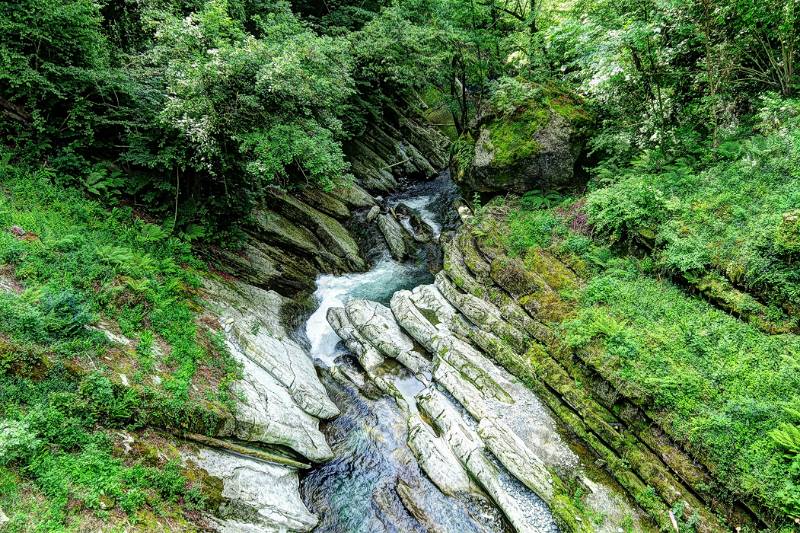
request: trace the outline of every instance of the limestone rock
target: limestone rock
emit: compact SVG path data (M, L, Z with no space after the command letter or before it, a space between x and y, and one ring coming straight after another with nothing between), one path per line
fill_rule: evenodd
M357 243L346 229L335 219L291 196L284 194L271 197L275 204L275 209L281 214L296 224L305 226L317 237L328 251L343 259L348 267L353 270L360 271L366 269L366 264L360 253Z
M430 242L434 240L434 229L426 222L425 222L417 212L405 204L401 202L394 208L394 212L400 222L414 239L416 242Z
M299 495L299 483L296 470L285 466L275 465L233 454L208 448L202 448L196 453L183 458L194 462L213 476L221 479L223 483L222 497L225 499L216 516L209 518L219 531L226 533L277 531L305 532L313 529L318 521L315 515L308 511Z
M436 345L435 340L439 332L414 304L411 298L411 291L404 290L395 292L391 299L390 304L392 311L397 320L404 330L431 353L436 353Z
M542 502L519 490L512 479L494 464L485 452L484 443L480 437L461 417L456 409L447 398L434 388L428 388L417 396L420 407L432 420L458 459L497 504L517 531L533 532L546 531L558 531Z
M415 350L413 341L399 327L391 310L379 303L363 300L351 300L345 307L346 313L351 322L368 342L384 355L397 360L412 372L416 374L431 371L430 364L424 356Z
M511 473L545 501L550 501L553 496L553 487L554 479L541 459L532 451L506 426L496 423L492 418L484 418L479 424L478 433L492 452Z
M370 209L367 214L366 217L367 222L373 222L378 216L380 212L380 207L376 205L375 205L370 208Z
M332 194L351 208L367 208L376 205L376 199L356 183L351 183L350 185L344 186L333 191Z
M262 242L297 252L301 252L304 256L314 258L314 262L319 268L330 269L337 269L344 268L345 264L342 258L325 249L322 242L311 229L307 228L302 221L296 222L274 210L262 209L255 209L252 214L252 221L247 228L249 233Z
M235 359L242 364L243 378L233 384L233 389L239 400L236 412L236 424L235 435L240 439L287 446L313 461L322 462L333 458L333 454L318 427L318 421L299 407L281 384L266 371L248 358L239 346L232 342L227 342L228 347Z
M410 251L406 242L406 232L393 216L384 213L377 216L378 226L386 241L392 256L396 261L401 261L407 257Z
M310 357L289 335L283 325L282 310L287 300L273 291L267 291L239 282L222 283L208 280L206 286L211 300L227 333L235 340L249 359L261 367L287 389L297 405L313 416L321 418L332 418L340 412L329 398L317 375Z
M368 374L384 362L383 356L367 341L362 337L360 333L352 323L347 315L344 308L336 307L331 307L328 311L326 316L329 323L348 348L357 358L362 366Z
M300 196L305 203L339 220L345 220L351 216L350 208L341 200L332 194L313 187L307 187L301 191Z
M479 327L493 332L499 337L508 341L517 349L524 350L526 346L526 338L525 334L504 320L499 309L495 306L471 294L459 292L452 284L443 271L438 273L435 279L435 285L449 302L475 324Z
M398 184L394 176L389 169L391 164L377 154L365 143L360 140L356 140L344 146L351 164L351 170L359 182L360 185L369 191L389 192L395 190Z
M238 251L224 248L212 249L213 256L218 259L222 270L234 276L239 280L266 289L273 289L286 293L291 293L304 290L314 290L314 280L319 269L304 257L292 256L285 251L279 249L251 236L247 236Z
M533 189L550 189L567 185L573 180L575 167L583 146L584 130L589 121L589 116L582 108L577 95L556 91L556 94L546 94L516 102L514 112L490 108L482 110L477 138L472 144L466 139L466 145L453 160L453 178L469 190L481 192L511 192L522 194ZM544 92L555 92L552 88L538 88Z
M428 426L418 415L414 414L408 418L408 444L422 468L433 482L443 493L451 496L460 493L468 493L471 489L471 484L468 475L446 442L436 436Z

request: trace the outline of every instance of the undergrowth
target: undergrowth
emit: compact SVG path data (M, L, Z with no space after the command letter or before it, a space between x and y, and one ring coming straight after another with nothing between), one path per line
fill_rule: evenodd
M77 191L55 185L55 174L46 167L35 169L15 166L6 152L0 160L0 280L5 289L0 292L0 454L0 506L10 518L8 531L51 531L80 529L80 520L112 518L115 523L134 524L144 516L179 516L203 504L201 494L186 482L177 463L154 466L115 456L111 437L115 429L139 428L155 420L158 425L187 423L181 419L197 405L212 405L217 412L233 409L229 386L240 371L214 332L197 321L202 308L199 292L203 264L193 257L191 247L163 227L140 218L130 207L120 206L109 209ZM131 340L131 345L115 343L103 330Z
M796 127L773 129L739 140L737 149L724 145L705 160L684 160L657 167L632 169L610 181L594 181L597 188L584 199L566 198L552 209L545 202L505 198L484 207L478 234L523 259L543 248L559 256L587 281L580 291L566 296L574 311L555 324L570 347L600 351L595 363L602 376L632 392L651 410L660 426L697 458L701 459L732 493L747 500L755 497L778 522L788 524L800 516L800 339L794 333L770 334L692 294L685 285L674 284L672 274L691 275L715 270L767 302L775 314L796 313L800 284L800 270L794 245L796 230L794 212L800 204L800 138ZM491 221L493 208L499 220Z

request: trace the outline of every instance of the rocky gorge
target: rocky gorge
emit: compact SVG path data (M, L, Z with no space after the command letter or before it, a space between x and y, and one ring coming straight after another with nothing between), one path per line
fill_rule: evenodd
M558 324L575 306L571 296L585 284L580 268L544 249L520 259L498 236L510 225L502 201L473 212L445 167L447 140L419 119L397 116L393 126L373 127L351 148L358 182L342 190L276 193L250 217L241 249L209 248L217 270L204 277L199 293L204 301L200 321L218 338L240 369L231 387L233 406L202 398L208 393L193 384L196 400L186 412L170 413L158 391L169 378L169 369L158 363L148 377L154 388L139 415L149 429L117 433L124 455L180 462L189 479L202 489L209 510L201 519L207 528L225 532L269 531L608 532L681 530L687 524L701 532L726 531L728 522L751 528L770 523L756 502L736 498L716 480L713 468L683 450L638 392L605 370L603 354L591 349L575 350L565 342ZM122 355L136 353L136 342L111 321L87 327L105 336L119 354L104 361L120 394L130 387L133 370ZM561 161L562 170L575 165L570 128L564 128L559 147L518 157L518 164L533 168L552 156ZM20 292L14 278L3 278L3 290ZM83 375L92 368L72 368Z
M116 433L124 455L180 462L190 481L202 489L208 510L201 519L206 528L223 532L258 531L617 532L695 529L702 532L727 531L727 524L756 529L771 521L755 501L735 497L715 478L714 465L697 459L681 446L639 392L606 370L602 351L574 348L566 343L558 323L572 314L573 294L586 284L579 266L542 248L521 259L498 237L509 225L503 201L472 211L445 167L447 140L420 120L405 117L381 130L374 126L352 148L358 182L343 190L277 193L249 219L242 249L210 248L216 269L202 280L200 321L217 337L240 369L231 387L233 406L214 401L195 383L190 411L171 413L159 392L171 370L158 363L147 377L153 388L140 415L148 429ZM86 327L105 336L117 354L104 362L120 395L130 388L133 371L124 355L135 357L137 343L112 321ZM565 167L575 164L566 132L558 149ZM23 289L13 278L2 278L2 289L16 294ZM76 367L71 370L85 375L93 369ZM551 157L538 151L527 158Z
M242 377L234 386L238 396L235 419L220 425L212 440L196 440L182 453L185 463L223 481L218 512L208 519L221 531L566 531L643 531L677 529L676 508L695 519L699 531L724 531L716 512L753 520L745 504L727 505L714 496L713 477L652 425L644 411L592 369L590 360L569 355L547 323L567 305L557 294L581 282L570 267L543 253L537 270L531 272L479 234L473 236L474 214L459 198L447 171L432 179L435 160L416 169L430 181L417 179L396 192L377 188L388 197L373 197L378 181L343 194L315 192L313 198L283 196L256 216L243 254L221 256L232 275L206 281L210 315L221 325L229 350L242 365ZM384 160L408 163L408 149L399 146ZM314 279L315 301L303 303L302 296Z

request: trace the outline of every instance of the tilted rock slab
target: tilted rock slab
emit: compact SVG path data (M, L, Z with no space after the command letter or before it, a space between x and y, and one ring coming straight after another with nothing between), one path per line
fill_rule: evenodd
M328 322L336 333L342 340L350 351L355 355L361 365L367 373L371 375L376 368L383 364L385 360L381 353L376 349L363 337L358 329L353 325L344 308L340 307L332 307L328 309L326 317Z
M231 386L238 399L234 434L240 439L287 446L313 461L321 462L332 458L333 454L318 426L318 417L328 418L338 414L338 410L328 397L316 374L313 364L302 348L289 338L280 321L283 298L273 291L267 291L239 282L226 283L208 280L206 284L207 296L225 331L226 344L231 354L242 366L242 378Z
M420 466L437 487L445 494L450 495L472 492L473 488L468 475L464 468L447 443L441 438L437 437L427 424L416 413L408 417L408 444L417 459Z
M346 313L352 324L356 326L360 334L374 347L385 356L395 359L415 374L430 373L432 369L429 361L415 349L414 341L402 331L390 309L379 303L361 299L349 301L345 307Z
M410 252L406 237L407 232L391 214L382 213L377 216L377 224L387 243L391 256L397 261L401 261L410 255Z
M228 341L227 346L234 358L242 364L243 378L233 383L233 390L239 400L236 412L236 423L235 434L239 439L287 446L313 461L322 462L334 458L333 453L319 429L318 419L308 414L295 403L286 388L261 367L248 358L244 351L234 342Z
M224 330L236 340L248 358L263 368L287 389L295 401L304 411L318 418L329 419L339 414L339 410L329 398L317 375L310 357L294 340L290 339L283 325L281 314L286 299L273 291L265 291L253 286L237 282L226 284L215 282L207 282L207 286L219 313Z
M297 471L292 468L268 463L210 448L200 448L199 452L184 457L184 461L190 460L213 476L221 479L223 483L222 496L226 499L215 516L206 517L223 533L300 532L311 531L317 524L318 518L307 510L300 496Z
M553 522L544 518L547 512L543 505L515 487L513 481L490 460L485 451L485 446L479 435L466 423L453 405L441 392L432 387L417 395L419 406L432 420L460 461L485 490L503 512L516 530L520 532L552 532L557 530Z

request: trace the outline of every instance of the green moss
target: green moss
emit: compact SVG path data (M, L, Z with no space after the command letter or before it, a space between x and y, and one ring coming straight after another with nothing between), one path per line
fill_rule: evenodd
M785 213L781 216L781 221L775 233L775 243L777 248L790 254L795 254L800 253L800 209L796 209Z
M433 326L437 326L440 322L440 321L436 313L428 309L420 308L420 312Z
M522 160L528 159L537 154L540 149L540 145L535 139L535 134L549 121L549 114L548 109L536 106L525 110L516 116L499 118L494 120L486 125L489 135L489 141L493 150L495 163L499 166L511 166ZM511 176L508 176L510 182Z

